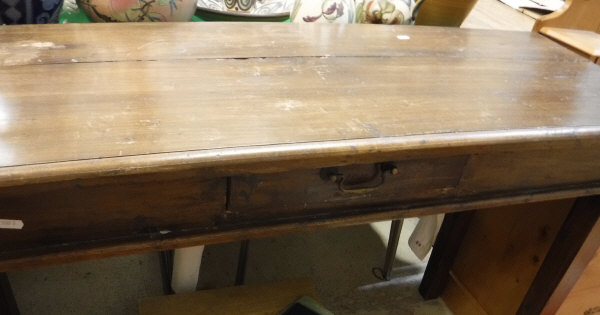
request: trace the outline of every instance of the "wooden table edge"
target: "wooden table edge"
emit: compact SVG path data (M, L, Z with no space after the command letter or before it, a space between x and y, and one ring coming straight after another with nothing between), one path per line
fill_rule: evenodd
M440 150L451 150L454 154L477 153L502 150L507 150L506 145L521 150L530 146L564 142L579 145L581 141L588 140L596 141L600 135L600 126L579 126L577 127L541 128L441 133L388 137L296 143L247 146L174 152L89 159L0 167L0 188L4 187L78 179L113 176L182 171L193 169L218 168L218 175L225 176L237 173L242 169L262 163L271 165L263 170L253 170L258 173L277 172L300 168L315 168L377 162L378 157L391 153L396 158L408 157ZM303 161L302 165L295 165L289 161ZM277 166L276 162L286 162L285 166Z

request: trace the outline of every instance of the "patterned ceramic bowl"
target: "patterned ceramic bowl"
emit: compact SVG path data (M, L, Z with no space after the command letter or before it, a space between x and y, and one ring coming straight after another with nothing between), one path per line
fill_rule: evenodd
M165 21L189 21L193 18L196 8L197 0L78 0L79 5L94 22L142 22Z
M290 19L293 22L303 22L334 23L341 23L343 24L354 23L356 10L354 0L296 0Z
M220 12L239 13L250 14L260 16L268 16L289 13L294 3L293 0L198 0L198 9L207 9Z
M342 23L361 23L384 24L414 24L418 10L424 0L382 0L296 0L290 19L294 22Z
M0 0L0 24L34 24L57 23L59 19L60 9L62 6L63 0Z

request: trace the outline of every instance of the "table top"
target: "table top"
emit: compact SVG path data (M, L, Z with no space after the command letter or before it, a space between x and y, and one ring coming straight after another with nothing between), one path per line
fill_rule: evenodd
M536 33L472 30L435 27L266 23L134 23L130 24L82 24L0 27L0 186L73 178L206 166L221 166L248 161L336 156L335 164L351 161L353 156L385 150L396 151L510 143L517 145L549 139L598 139L600 135L600 67Z

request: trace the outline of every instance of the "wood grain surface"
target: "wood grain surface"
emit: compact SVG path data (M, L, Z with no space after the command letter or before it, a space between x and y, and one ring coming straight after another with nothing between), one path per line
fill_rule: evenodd
M92 176L122 174L199 166L216 166L273 158L273 150L288 158L296 151L304 159L326 151L331 165L342 164L350 158L379 149L375 143L387 145L389 151L441 149L448 146L461 147L485 136L487 145L508 142L518 146L534 143L520 139L537 132L554 140L595 138L600 132L599 90L600 70L582 58L537 34L422 27L255 24L200 23L149 24L113 25L62 25L5 27L0 30L0 134L0 186Z
M61 64L127 61L148 61L280 57L420 56L457 57L473 56L490 57L503 55L507 58L521 58L527 55L554 59L569 58L574 56L535 33L525 32L482 31L440 27L412 26L358 25L274 23L158 23L100 24L30 25L10 26L0 29L0 66ZM410 39L398 39L397 35L408 35ZM516 47L515 42L524 44Z
M556 289L560 287L565 275L569 274L572 262L577 262L577 257L591 232L593 234L593 229L597 222L600 222L600 196L592 196L577 199L563 223L547 254L527 292L516 314L520 315L529 314L540 314L552 296ZM582 269L572 275L581 275ZM586 248L586 252L595 252L590 248ZM594 246L597 250L597 242L593 239Z
M430 0L424 2L419 10L416 21L417 25L448 26L459 27L477 3L479 0Z
M213 314L234 315L242 312L246 314L279 314L301 297L308 296L315 300L319 300L313 284L309 279L299 279L295 280L287 280L264 284L239 286L197 291L192 293L146 298L139 300L138 305L139 315L206 315Z
M133 175L119 177L118 181L103 178L12 187L6 187L0 190L0 215L2 219L18 219L24 223L23 229L0 229L0 260L31 255L36 255L74 248L87 248L108 243L120 244L151 239L174 238L185 234L206 232L215 229L215 225L225 213L226 199L226 178L205 180L195 172L158 174L156 175Z
M297 217L274 224L261 224L261 222L252 222L248 225L234 225L227 228L187 234L181 234L174 237L152 233L139 240L125 240L126 242L99 240L85 244L64 244L50 249L41 247L35 252L7 253L0 263L0 271L16 270L38 266L111 257L194 246L201 244L205 245L258 238L273 237L293 232L308 232L324 228L364 224L372 222L394 219L432 215L442 213L450 213L494 207L516 205L526 203L561 199L600 194L600 185L592 186L586 183L585 185L566 187L529 192L525 191L486 195L479 198L446 200L432 204L422 203L409 203L401 205L393 205L385 207L368 207L360 209L354 209L354 213L328 217L326 211L320 216L313 216ZM171 214L166 212L166 217Z
M497 30L505 30L530 32L532 29L535 22L535 19L520 12L512 8L497 0L478 0L472 11L461 25L461 28L488 29Z
M497 207L476 211L453 264L450 289L473 298L461 301L453 300L452 291L444 298L456 314L462 314L461 307L469 307L475 310L464 314L484 314L495 315L515 313L533 280L565 218L574 202L573 198L561 200Z
M396 175L385 173L370 181L364 179L374 176L373 164L348 166L335 169L338 176L343 176L345 183L354 182L357 187L365 187L355 192L344 192L337 183L321 178L319 169L307 171L303 170L272 174L239 176L232 177L230 204L232 212L228 219L232 222L271 221L278 221L300 216L326 214L339 216L346 212L355 212L361 208L383 206L405 202L422 200L441 199L454 195L454 191L460 180L463 167L467 159L464 155L456 157L420 160L397 161L393 164L397 171Z
M533 29L534 31L538 31L543 27L553 27L584 30L587 30L595 32L600 32L600 21L598 18L598 14L600 14L600 2L592 0L566 0L565 3L561 9L552 13L541 17L536 22Z
M425 27L333 25L193 23L139 24L12 26L0 28L0 190L0 215L7 219L24 219L26 228L21 231L2 231L0 270L275 235L285 232L495 206L597 194L600 189L600 110L598 106L600 69L584 58L538 34ZM335 166L350 174L373 163L396 161L400 177L387 179L376 191L351 195L319 177L320 168Z
M600 294L600 219L598 219L569 268L556 288L540 315L555 314L563 315L572 314L584 314L586 310L592 312L600 307L600 302L597 298Z
M596 32L581 30L576 30L564 28L548 27L542 27L539 32L560 43L561 43L570 48L580 52L586 55L594 62L600 55L600 34Z

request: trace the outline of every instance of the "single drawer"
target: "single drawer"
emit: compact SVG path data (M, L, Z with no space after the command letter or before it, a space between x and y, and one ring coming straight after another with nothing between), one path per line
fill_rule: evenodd
M397 161L381 163L308 170L300 170L274 174L241 176L233 177L231 183L230 210L227 221L245 223L255 221L276 220L302 216L329 215L333 210L337 212L396 204L404 202L435 198L441 198L453 195L460 180L463 168L467 160L466 156Z
M19 252L25 250L30 255L51 248L77 248L99 242L109 244L155 237L166 237L204 229L210 229L224 212L226 195L226 179L203 179L191 172L175 174L120 176L90 180L81 180L5 188L0 189L0 219L21 220L24 225L22 229L0 229L0 258L20 256Z

